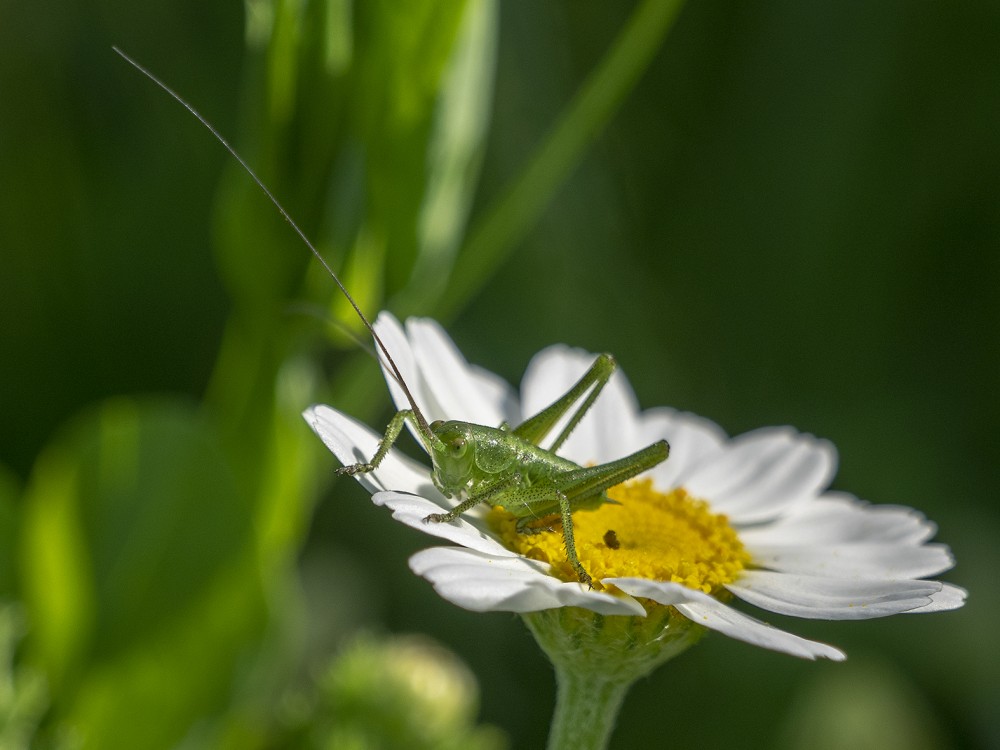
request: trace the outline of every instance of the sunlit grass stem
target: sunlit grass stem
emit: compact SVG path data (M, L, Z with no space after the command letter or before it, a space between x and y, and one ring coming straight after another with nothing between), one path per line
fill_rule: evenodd
M457 261L448 293L438 304L435 313L439 318L449 319L473 297L533 227L572 169L579 163L582 153L593 141L611 118L648 66L683 5L683 0L647 0L638 6L599 65L592 73L521 173L470 231L469 237ZM425 311L399 310L404 314Z

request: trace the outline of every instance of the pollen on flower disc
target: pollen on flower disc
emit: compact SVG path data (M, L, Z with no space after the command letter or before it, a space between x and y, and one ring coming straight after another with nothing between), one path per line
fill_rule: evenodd
M712 513L707 503L691 497L682 487L667 493L658 492L648 478L625 483L609 490L608 496L619 504L605 503L593 510L581 510L573 514L574 534L578 555L584 567L595 580L612 577L635 577L674 582L709 593L717 592L725 584L733 581L750 562L750 557L724 515ZM515 518L497 508L491 515L491 521L507 547L528 557L550 564L554 574L567 581L578 580L566 558L563 533L557 516L552 519L553 530L530 534L517 533Z

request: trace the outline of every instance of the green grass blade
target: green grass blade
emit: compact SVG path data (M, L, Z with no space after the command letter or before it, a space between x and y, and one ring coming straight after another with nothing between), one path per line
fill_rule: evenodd
M471 230L469 239L457 262L450 290L436 314L440 317L449 318L471 299L534 225L587 146L591 143L610 119L651 61L683 5L683 0L647 0L636 9L599 66L591 75L521 174Z

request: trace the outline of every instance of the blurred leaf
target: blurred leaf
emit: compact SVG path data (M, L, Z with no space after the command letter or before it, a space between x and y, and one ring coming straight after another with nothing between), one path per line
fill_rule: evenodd
M220 271L239 311L250 318L255 328L271 328L281 315L281 303L291 292L309 257L308 252L241 167L230 164L221 182L215 206L214 220L216 256ZM242 147L242 154L276 195L283 196L282 183L267 166L267 159L252 148ZM309 226L290 203L290 209L307 230Z
M286 733L274 747L322 749L327 748L380 748L384 750L500 750L508 746L504 734L493 726L475 724L479 705L479 687L475 677L453 653L429 639L421 636L402 636L382 640L369 636L362 636L355 639L326 670L318 685L318 696L286 702Z
M370 311L382 307L385 294L385 276L387 268L387 238L380 228L370 223L366 223L358 229L349 254L340 274L341 279L360 309ZM349 301L333 287L331 281L324 273L321 281L325 296L329 298L332 319L344 325L346 329L367 338L367 333Z
M266 74L267 78L265 91L269 94L267 121L279 130L293 118L298 91L297 82L299 72L298 65L302 50L303 15L309 3L276 0L272 3L274 20L268 47Z
M20 563L21 587L34 627L32 639L36 655L57 690L67 681L67 673L78 666L89 644L96 617L96 595L89 556L80 517L80 507L73 474L77 464L73 446L64 444L72 439L45 451L36 463L34 474L25 499L21 529Z
M17 606L0 602L0 747L4 750L26 750L30 747L37 747L33 740L38 724L48 705L48 697L44 677L36 671L24 668L15 668L14 655L24 629L22 614Z
M184 402L118 398L80 417L45 450L35 467L25 499L21 560L24 592L33 625L32 650L55 684L62 711L73 702L72 716L89 747L167 747L202 710L226 693L234 660L260 625L263 604L254 553L250 509L239 492L209 423Z
M292 1L280 0L255 0L247 4L247 35L252 54L246 61L242 133L239 151L317 247L323 247L322 219L344 145L350 109L347 103L353 52L351 12L343 0ZM222 272L243 313L255 314L258 320L274 320L281 315L280 302L293 293L311 257L303 244L240 166L231 162L220 188L216 207L217 255ZM346 193L359 192L359 177L348 167ZM337 204L354 207L356 201L348 199Z
M419 218L418 235L419 253L412 280L404 293L405 299L395 301L393 305L403 316L411 311L425 311L437 301L446 285L463 235L469 210L476 190L492 106L498 32L498 13L494 0L477 0L468 4L442 81L429 148L427 184Z
M356 110L368 168L368 184L370 231L376 235L384 235L392 257L387 269L390 288L399 288L409 276L418 251L418 225L427 187L428 158L435 113L446 67L455 47L458 30L466 8L466 2L441 2L437 0L419 0L403 4L379 0L358 6L357 25L358 70L352 105Z
M797 696L788 717L781 746L790 749L833 750L939 750L948 746L934 718L934 712L910 681L892 665L879 658L856 656L848 663L812 676L803 690Z
M314 487L320 475L318 470L319 458L324 455L323 446L318 443L300 415L302 405L308 403L316 390L314 369L307 359L290 357L278 373L275 385L276 406L259 489L259 501L255 516L255 527L261 560L266 567L269 563L288 564L299 552L311 509L302 499L315 497Z
M254 642L264 628L263 594L253 557L246 554L211 579L209 588L183 608L183 617L108 660L94 666L80 685L77 698L65 721L83 738L83 750L114 750L172 748L193 729L226 706L233 683L235 666L252 655L247 646Z
M404 4L373 2L353 6L338 0L304 3L256 0L248 4L248 38L263 58L249 61L247 77L246 131L253 139L240 145L244 156L336 269L362 309L371 311L412 281L421 299L434 300L448 277L461 239L478 176L491 102L497 28L494 0L467 3L426 0ZM220 265L232 291L254 327L268 336L267 323L281 316L280 300L295 294L295 286L310 257L274 209L267 208L250 178L234 166L228 170L218 201L218 240ZM357 327L354 313L325 278L319 287L338 319Z

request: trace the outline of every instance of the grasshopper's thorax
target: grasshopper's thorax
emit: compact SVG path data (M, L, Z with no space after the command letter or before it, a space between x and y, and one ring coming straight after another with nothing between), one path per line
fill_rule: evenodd
M448 497L467 494L471 491L508 479L515 473L520 474L527 485L540 475L548 474L556 468L567 468L576 466L518 438L506 430L458 421L437 421L429 426L439 442L430 451L433 465L432 478L436 487Z

